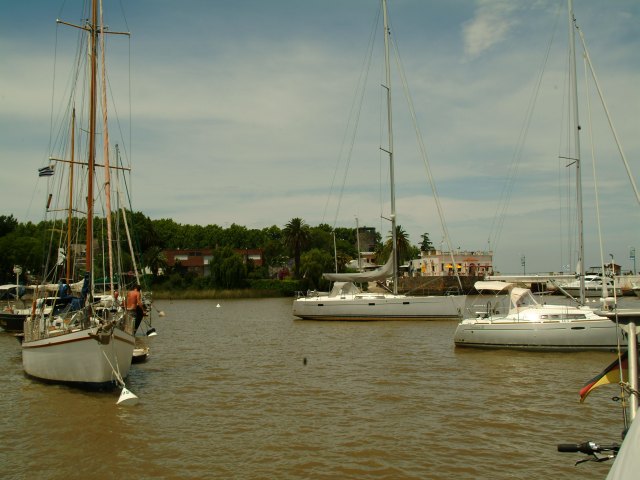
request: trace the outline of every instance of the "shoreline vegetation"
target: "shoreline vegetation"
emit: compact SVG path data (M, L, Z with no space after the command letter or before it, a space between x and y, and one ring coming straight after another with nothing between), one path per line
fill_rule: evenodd
M364 242L374 255L369 261L375 264L384 264L391 253L391 236L383 243L381 235L372 228L364 226L356 228L336 227L324 224L311 227L298 217L292 219L282 228L275 225L261 229L251 229L235 224L225 228L214 224L205 226L180 224L170 219L152 220L141 212L128 211L128 217L133 229L132 234L140 264L144 266L145 278L140 282L143 289L155 292L157 298L165 299L258 298L294 297L298 291L318 290L329 291L332 285L322 277L324 272L336 272L356 271L350 264L359 256L359 240ZM61 236L53 243L64 244L62 237L66 229L56 222L45 220L38 223L20 222L12 215L0 215L0 284L19 283L29 285L39 284L39 280L32 272L42 271L41 260L52 253L48 251L50 235ZM422 242L419 247L411 244L406 233L397 225L398 263L420 256L420 251L433 248L427 233L422 235ZM105 276L106 252L96 250L98 265L93 274L94 279ZM96 217L96 245L106 245L105 228L97 228L104 220ZM75 282L81 277L80 262L73 263L74 271L66 275ZM166 253L170 250L184 250L181 259L169 262ZM123 266L127 282L131 282L132 262ZM250 258L249 249L261 250L260 259ZM72 261L80 250L76 249L65 254ZM203 250L210 250L205 266ZM127 242L120 231L118 242ZM191 257L198 258L200 263L189 263ZM21 267L20 279L15 272L16 266ZM81 222L73 216L72 223Z
M276 290L259 290L247 288L245 289L209 289L201 290L197 289L171 290L153 290L153 296L154 300L197 300L236 299L269 298L292 297L292 294L288 294L284 292Z
M206 299L235 299L268 298L294 297L296 292L302 290L302 286L299 281L287 280L275 280L259 279L250 281L248 286L241 288L197 288L186 286L183 288L167 288L160 285L154 286L152 282L147 288L152 291L154 300L170 300L187 299L191 300Z

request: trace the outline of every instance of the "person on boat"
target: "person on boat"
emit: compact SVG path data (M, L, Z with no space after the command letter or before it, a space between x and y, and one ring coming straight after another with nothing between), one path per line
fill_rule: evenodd
M69 284L67 280L62 278L59 282L58 287L58 297L61 299L68 299L71 295L71 289Z
M77 310L79 308L74 308L73 303L74 298L72 295L71 288L67 279L60 279L58 286L57 294L57 298L55 301L54 314L58 314L69 307L70 310Z
M143 302L142 301L141 286L138 284L131 290L127 293L126 304L126 308L129 313L135 316L135 324L134 331L136 331L142 321L144 314Z

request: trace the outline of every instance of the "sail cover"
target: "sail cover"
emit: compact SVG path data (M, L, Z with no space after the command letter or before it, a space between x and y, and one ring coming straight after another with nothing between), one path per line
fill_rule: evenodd
M353 282L367 282L385 279L393 275L393 256L390 256L386 263L380 268L375 270L355 273L324 273L322 277L330 281Z

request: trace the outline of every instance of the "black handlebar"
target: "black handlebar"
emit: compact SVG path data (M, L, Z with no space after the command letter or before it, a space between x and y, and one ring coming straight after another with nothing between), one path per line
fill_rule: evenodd
M569 452L573 453L578 452L590 455L597 453L610 451L615 452L619 451L620 446L617 444L599 445L592 441L578 444L558 444L557 447L558 452Z

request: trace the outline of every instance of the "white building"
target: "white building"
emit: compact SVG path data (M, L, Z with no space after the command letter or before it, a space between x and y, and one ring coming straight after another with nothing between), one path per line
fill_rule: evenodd
M452 253L438 250L431 250L427 252L421 252L421 257L410 261L408 267L408 275L413 277L422 276L454 276L456 269L459 276L478 276L493 275L493 270L492 259L493 255L491 251L463 251L459 250Z

